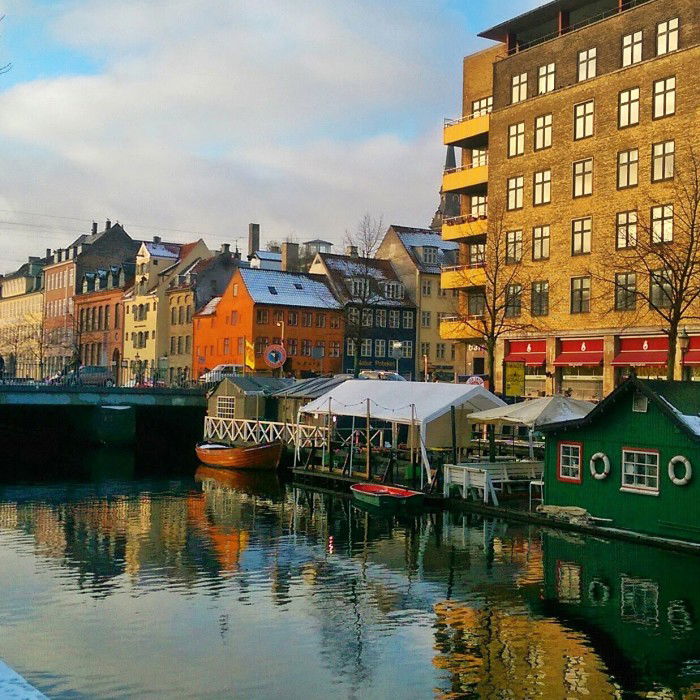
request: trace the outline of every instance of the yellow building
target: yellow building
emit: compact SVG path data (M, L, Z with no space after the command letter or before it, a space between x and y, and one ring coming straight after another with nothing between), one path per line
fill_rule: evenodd
M669 348L668 323L657 311L650 311L652 297L666 302L667 282L658 268L665 251L695 250L688 237L698 237L697 226L689 234L681 190L691 177L691 148L700 149L698 128L700 97L696 81L690 77L700 58L700 8L695 0L624 2L620 0L555 0L479 34L499 44L464 59L463 118L444 124L444 143L463 149L461 166L445 171L442 190L462 196L461 217L442 222L443 239L460 242L460 269L443 273L443 286L457 285L461 290L459 314L442 324L441 335L447 339L477 337L469 320L484 314L484 297L498 262L506 296L510 330L499 337L494 367L496 389L502 388L504 361L526 363L526 393L569 391L575 396L598 398L607 394L632 369L642 376L665 376L665 362L676 347L676 376L689 372L700 347L700 328L692 308L681 323L690 335Z
M151 242L143 242L136 255L136 272L134 286L124 295L124 342L123 357L128 369L125 374L128 381L141 376L151 378L156 376L164 381L168 378L170 339L170 313L168 291L172 280L177 280L179 273L198 261L211 257L211 253L201 239L194 243L180 244L162 242L158 236Z

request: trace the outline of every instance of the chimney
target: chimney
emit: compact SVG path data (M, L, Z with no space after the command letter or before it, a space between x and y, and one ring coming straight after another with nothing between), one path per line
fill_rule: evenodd
M358 251L357 246L353 245L347 245L345 249L345 255L347 256L354 257L358 257Z
M223 243L221 246L221 251L220 249L221 254L230 255L230 244L228 243Z
M73 246L73 252L72 257L75 258L77 257L79 253L79 249L77 245L75 246Z
M251 259L255 252L259 250L260 246L260 225L256 223L249 223L248 250L248 259Z
M46 251L46 258L47 262L51 262L52 254L52 252L50 248L47 248Z
M281 267L282 271L293 272L298 272L299 264L299 244L291 242L283 242L281 248L281 256L282 254Z
M161 239L162 240L160 236L153 236L153 243L161 243Z
M241 259L241 254L237 246L236 247L236 248L233 255L234 259L239 260Z
M92 225L92 229L91 231L92 235L96 235L97 233L97 229L98 225L97 222L93 222Z
M105 223L105 231L111 228L111 220L107 219Z

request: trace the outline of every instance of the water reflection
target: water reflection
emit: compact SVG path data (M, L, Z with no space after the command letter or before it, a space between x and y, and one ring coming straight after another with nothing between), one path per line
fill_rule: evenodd
M332 696L605 698L629 692L692 693L700 677L699 594L692 583L700 572L700 560L685 555L487 521L473 515L434 512L415 517L377 517L356 508L348 498L280 483L273 475L240 474L200 467L192 479L136 479L129 460L101 455L89 481L0 486L0 630L0 655L53 697L71 696L246 697L324 697Z

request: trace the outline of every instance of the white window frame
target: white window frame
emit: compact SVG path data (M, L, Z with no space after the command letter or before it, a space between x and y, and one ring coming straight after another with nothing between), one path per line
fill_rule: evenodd
M557 449L558 453L557 462L557 477L559 481L579 484L582 480L582 470L583 446L579 443L562 441L558 443ZM570 474L563 474L563 468L571 471ZM577 465L574 461L574 452L575 450ZM564 455L564 448L567 448L567 453ZM564 459L568 461L564 465Z
M235 407L236 397L232 396L225 396L217 396L216 405L216 414L218 418L235 419Z
M404 310L402 316L403 328L408 329L414 329L414 319L413 312L409 310Z
M361 357L372 357L372 339L368 338L361 339L360 349L360 353Z
M659 469L660 456L659 451L641 448L623 447L621 451L621 486L620 490L625 492L642 493L653 495L658 495L659 491L660 475L660 467ZM637 483L626 483L626 476L638 477L639 475L634 473L630 474L628 470L630 465L634 465L636 461L628 459L630 455L651 455L656 458L655 471L655 475L642 475L644 481L651 479L655 481L655 485L641 485ZM645 464L642 466L649 466Z
M402 357L405 359L411 359L413 356L413 340L403 340L402 343Z
M622 67L630 66L642 61L643 31L641 30L622 36Z
M388 327L393 329L400 328L400 310L390 310L388 316Z
M386 356L386 339L375 339L374 344L374 356L377 358L382 358Z

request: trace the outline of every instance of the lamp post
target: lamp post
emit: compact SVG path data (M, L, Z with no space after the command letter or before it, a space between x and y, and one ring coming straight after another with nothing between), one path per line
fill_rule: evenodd
M683 380L691 378L689 376L690 367L686 368L683 363L684 357L689 347L690 341L690 337L685 326L683 327L678 335L678 343L681 353L681 377Z
M281 327L281 338L280 336L281 345L284 345L285 324L285 323L282 319L282 321L277 321L276 324L279 327Z
M402 341L392 341L392 349L396 362L396 373L399 374L399 359L401 354L402 346Z

